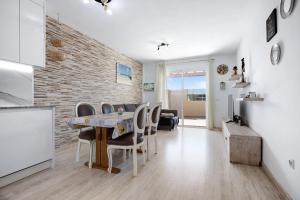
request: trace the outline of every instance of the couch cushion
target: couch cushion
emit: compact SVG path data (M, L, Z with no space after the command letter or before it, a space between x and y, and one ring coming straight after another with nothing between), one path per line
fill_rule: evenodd
M172 113L161 113L161 115L159 116L164 117L174 117L174 114Z
M135 112L136 108L137 108L136 105L137 104L125 104L125 108L126 112Z
M124 104L119 104L117 105L113 105L115 113L116 112L118 112L118 108L121 108L119 107L123 108L124 113L126 111L125 106Z
M177 110L163 109L162 108L161 113L172 113L175 115L173 116L178 116L178 111Z

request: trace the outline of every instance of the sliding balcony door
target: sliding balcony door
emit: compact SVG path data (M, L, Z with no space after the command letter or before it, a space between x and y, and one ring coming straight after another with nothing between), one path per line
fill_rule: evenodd
M182 125L188 126L205 127L206 125L206 92L207 92L206 88L206 84L207 80L204 71L196 71L192 72L190 72L184 75L183 77L184 87L184 91L183 95L184 95L183 111L184 119L184 124Z
M194 68L179 68L178 66L173 68L171 67L167 68L167 84L169 104L169 108L178 110L178 114L180 119L180 126L206 127L206 95L207 91L206 86L207 79L205 70Z
M182 73L182 71L175 71L177 72L172 72L168 73L167 83L168 95L168 100L169 108L173 110L177 110L178 112L179 122L179 126L183 126L184 124L184 113L183 109L184 101L184 89L183 91L184 85L183 86L184 83Z

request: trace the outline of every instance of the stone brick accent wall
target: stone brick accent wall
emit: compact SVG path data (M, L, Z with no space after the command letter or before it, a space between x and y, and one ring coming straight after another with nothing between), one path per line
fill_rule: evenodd
M69 128L66 123L67 119L75 115L74 106L79 102L88 102L92 104L97 108L98 113L101 101L116 103L138 103L142 102L142 81L143 73L141 64L126 56L79 32L64 24L60 24L54 19L47 17L47 26L46 30L47 44L46 51L47 55L46 68L34 70L34 101L36 105L56 105L56 131L55 135L56 147L69 143L77 139L78 132ZM132 66L133 72L133 85L128 85L120 84L116 83L116 62ZM65 61L50 61L48 52L52 50L62 52L66 55ZM51 46L50 39L61 38L64 42L64 46L59 48Z

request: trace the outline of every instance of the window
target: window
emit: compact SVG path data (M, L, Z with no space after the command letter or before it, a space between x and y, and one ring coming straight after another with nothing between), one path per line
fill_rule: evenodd
M177 77L168 77L168 89L172 91L180 91L182 87L184 86L183 94L185 95L184 99L187 101L206 101L206 77L204 76L187 76L181 77L175 76ZM182 79L183 81L183 85L182 85Z

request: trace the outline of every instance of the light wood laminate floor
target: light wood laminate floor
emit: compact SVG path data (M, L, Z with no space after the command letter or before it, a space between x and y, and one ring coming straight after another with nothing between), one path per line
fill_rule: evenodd
M115 152L114 157L114 166L118 166L122 169L121 173L116 175L110 174L100 170L94 169L89 169L83 165L84 160L88 160L88 150L85 148L80 163L74 163L75 155L76 145L70 145L60 149L56 153L57 158L56 165L54 169L44 171L0 189L0 199L3 200L49 200L77 200L81 199L88 200L98 200L103 199L108 200L122 199L127 200L154 200L158 199L167 200L174 200L178 199L187 200L193 199L198 200L246 200L251 199L272 200L281 199L279 193L272 184L259 167L254 167L242 165L230 164L224 151L224 144L221 132L213 132L205 129L189 128L178 128L178 130L171 132L163 131L159 132L158 155L152 154L154 145L155 144L151 143L151 160L147 162L145 166L142 166L142 160L140 154L138 162L138 176L134 178L132 175L132 157L129 157L125 163L121 162L121 152Z

